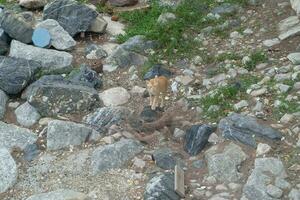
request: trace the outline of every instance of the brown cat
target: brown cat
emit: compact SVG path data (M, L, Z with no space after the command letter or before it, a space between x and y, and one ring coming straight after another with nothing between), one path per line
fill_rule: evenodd
M152 110L155 110L159 105L159 101L161 98L160 106L163 107L164 105L164 101L167 91L169 83L168 79L164 76L155 76L155 78L146 81L148 92L149 90L150 100L150 105Z

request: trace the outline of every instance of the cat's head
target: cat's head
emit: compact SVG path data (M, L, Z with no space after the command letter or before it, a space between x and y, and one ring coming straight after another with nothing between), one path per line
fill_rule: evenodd
M148 89L151 90L152 90L158 86L158 81L154 78L155 79L147 80L146 79L146 84Z

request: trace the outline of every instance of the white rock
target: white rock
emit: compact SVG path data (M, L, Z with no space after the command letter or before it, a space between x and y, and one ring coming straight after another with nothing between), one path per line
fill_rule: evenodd
M116 106L121 105L127 103L130 98L130 95L126 89L122 87L117 87L113 88L106 90L99 95L105 106Z
M18 123L26 127L29 127L33 125L39 120L41 116L40 115L35 108L31 106L28 102L25 102L25 103L18 107L15 111L15 113Z
M257 145L256 154L256 156L260 156L265 154L269 152L271 149L271 148L268 144L260 143Z
M96 33L104 33L108 25L107 21L101 16L99 14L96 19L91 23L89 29L88 27L88 31Z
M278 38L274 38L272 39L268 39L263 41L263 45L267 47L271 47L280 43L280 40Z
M183 84L183 85L187 85L191 83L194 79L194 78L190 76L180 75L181 76L177 76L175 79L176 81Z
M247 101L245 100L243 100L234 105L234 109L237 110L239 110L245 107L248 107L249 105Z
M280 120L281 123L285 124L289 123L294 119L294 115L286 113Z
M119 22L112 21L110 17L108 16L103 16L104 20L108 23L107 25L106 32L111 35L114 36L116 36L120 34L123 35L125 34L125 30L124 32L125 27L124 24L123 24Z
M291 5L294 10L296 11L297 15L299 15L300 13L300 1L298 0L290 0Z
M180 138L184 137L185 133L186 132L180 129L176 128L175 129L173 134L175 138Z

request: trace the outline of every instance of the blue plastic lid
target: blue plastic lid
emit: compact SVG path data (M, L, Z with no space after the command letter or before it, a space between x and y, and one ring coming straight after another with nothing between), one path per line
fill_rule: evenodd
M46 47L50 46L50 42L51 38L50 34L48 30L44 28L36 28L33 33L32 39L33 43L35 46L43 48Z

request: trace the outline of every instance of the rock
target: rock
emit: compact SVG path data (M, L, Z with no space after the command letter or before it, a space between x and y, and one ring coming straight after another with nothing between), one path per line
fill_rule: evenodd
M112 17L107 16L103 16L104 20L108 23L106 30L106 34L107 33L112 36L123 35L125 34L125 25L119 22L112 21L111 18Z
M94 130L91 128L84 125L68 121L55 120L48 122L47 133L47 149L50 150L56 150L66 148L72 145L77 146L75 145L80 145L87 141L88 137L92 134Z
M178 75L175 79L176 81L184 85L185 86L189 85L190 83L194 81L194 78L190 77L192 76L181 75L179 77Z
M74 70L69 74L67 79L71 82L75 83L92 88L93 88L97 89L102 87L102 81L96 72L92 70L87 66L82 64L79 70L77 69Z
M175 20L176 20L176 16L172 13L166 12L168 13L162 13L159 17L157 21L159 24L166 24Z
M0 55L4 55L8 52L9 48L9 44L10 40L9 36L7 35L1 27L0 25Z
M10 188L16 183L18 174L17 167L17 166L13 158L10 154L8 150L2 147L0 149L0 194L5 192Z
M242 162L246 160L248 156L242 151L241 147L233 143L228 144L221 153L217 153L218 147L219 146L214 146L205 152L205 159L206 157L209 172L209 176L211 176L215 177L218 181L225 182L235 182L239 180L242 176L242 175L239 171L239 166L240 166Z
M197 155L201 150L205 148L206 144L208 143L208 139L210 135L210 134L214 132L214 130L211 126L207 125L193 125L191 128L186 131L185 139L184 150L188 153L193 156Z
M243 100L234 105L234 109L236 110L240 110L241 109L249 106L248 102L245 100Z
M108 54L100 45L92 44L90 45L89 45L85 48L86 58L89 59L100 59L104 58L108 56Z
M269 157L267 158L257 158L255 161L254 168L251 174L248 178L247 182L244 186L243 191L243 195L249 200L255 200L260 199L269 200L273 200L276 198L272 198L267 192L267 186L275 177L286 178L286 174L284 166L282 162L276 158Z
M297 24L297 25L291 28L286 31L281 33L278 37L280 40L284 40L294 36L296 36L300 34L300 24Z
M78 33L87 31L92 22L95 20L98 15L98 13L94 10L90 8L86 5L78 2L74 0L56 0L51 2L44 7L43 14L43 18L44 20L49 19L53 19L57 21L72 37L76 35Z
M226 3L224 3L219 6L214 8L211 12L212 13L215 15L217 14L220 15L229 14L233 14L235 13L240 9L238 5L234 4Z
M182 199L178 195L174 190L174 175L170 173L166 173L166 174L159 175L154 177L147 183L144 195L144 200L178 200Z
M281 33L289 30L298 24L299 24L300 20L299 20L298 16L291 16L287 18L282 20L278 23L278 29L280 33L281 31Z
M48 116L56 116L62 114L73 114L80 113L82 114L100 105L101 103L98 95L96 90L87 86L77 85L81 83L76 83L65 80L62 76L53 76L44 76L37 81L30 85L26 90L23 95L31 105L37 109L41 116L45 117Z
M90 197L89 197L82 193L71 190L61 189L58 190L46 193L37 194L30 197L25 200L72 200L90 200Z
M33 43L35 46L43 48L48 47L50 46L50 42L51 38L50 34L48 30L43 28L36 28L33 33L32 38Z
M275 87L276 88L280 91L278 92L284 93L288 92L290 88L290 86L288 85L283 84L279 83L280 84L276 84Z
M156 76L164 76L168 78L170 78L172 74L168 69L163 68L163 65L159 64L154 65L143 77L145 81L146 80L152 79Z
M42 69L43 71L50 72L64 72L70 70L73 58L71 54L64 52L53 50L40 48L29 45L24 44L15 40L11 41L11 46L9 56L11 57L20 58L28 60L32 60L41 63Z
M286 57L295 65L296 65L300 64L300 53L291 53Z
M36 110L35 108L31 106L28 102L25 102L25 103L18 107L15 111L15 113L18 123L23 126L28 127L29 127L35 124L40 119L40 115Z
M134 5L139 1L137 0L108 0L109 3L113 6L121 6L119 7L124 6L130 6Z
M114 88L108 89L100 93L100 97L103 102L105 106L116 106L124 104L128 102L130 98L130 95L126 89L121 87L116 87Z
M287 124L293 121L294 117L295 116L291 114L287 114L287 113L283 116L282 117L280 120L281 123L286 124Z
M255 97L263 95L267 92L267 89L265 88L260 88L262 89L255 90L250 93L251 96Z
M177 164L176 153L171 150L172 149L167 148L164 148L156 150L155 151L152 156L154 161L157 166L165 170L174 170L175 165Z
M256 156L260 156L265 154L269 152L271 149L271 148L268 144L260 143L257 145L256 154Z
M288 194L289 200L299 200L300 198L300 190L294 189L292 189L289 194L289 196Z
M231 190L236 191L241 190L239 189L243 186L241 184L233 183L229 183L228 186Z
M0 122L0 147L4 147L10 151L15 147L16 147L22 150L23 150L29 147L27 146L33 145L37 141L37 137L33 132L28 129L24 128L21 128L12 124L8 124L3 122Z
M282 136L280 132L272 128L258 123L255 118L248 116L246 116L239 114L234 113L229 116L221 120L220 121L218 127L219 131L222 133L223 137L232 140L238 141L247 145L254 147L256 147L256 145L255 136L261 137L267 139L277 140L281 139Z
M288 189L291 187L291 184L285 180L281 178L276 178L275 181L275 186L283 190Z
M0 89L1 89L8 94L17 94L23 90L32 80L34 75L40 68L40 64L36 62L23 59L0 56Z
M95 174L111 169L119 168L126 164L128 161L132 159L139 153L143 150L143 146L138 142L134 140L128 139L124 139L112 144L98 147L93 153L91 157L91 166L93 174Z
M8 100L8 96L1 90L0 91L0 120L2 120L5 114L6 110L6 105Z
M19 17L14 13L13 12L8 10L3 10L5 11L0 12L0 19L1 24L0 25L3 30L12 38L22 42L25 43L30 43L32 40L33 30L30 24L27 23Z
M147 89L139 86L134 86L131 90L130 92L133 94L137 94L141 96L143 96L146 92ZM300 82L299 83L300 85Z
M104 33L106 29L108 24L104 18L102 16L98 15L95 20L93 20L89 27L87 31L97 33Z
M271 185L271 184L267 186L266 191L270 196L278 199L282 197L283 193L283 191L277 187L273 185Z
M159 116L159 114L156 110L152 110L151 107L152 106L145 106L143 110L140 114L140 118L146 122L152 122L156 120L158 120Z
M183 130L176 128L175 129L173 135L175 138L183 138L185 136L185 132Z
M300 1L298 0L290 0L291 6L296 12L297 16L298 15L300 14Z
M264 40L263 43L263 45L267 47L271 47L280 43L280 40L278 38L274 38L272 39Z
M65 31L63 27L56 21L52 19L48 19L46 20L41 22L36 25L36 27L41 28L47 29L49 31L51 38L51 46L59 50L69 50L73 48L76 44L76 41L71 37L67 31Z
M44 7L47 3L47 0L20 0L19 3L20 6L30 9L36 9Z
M94 112L86 116L84 120L85 122L93 127L98 131L103 134L107 133L107 129L111 127L113 125L117 125L121 123L125 120L129 118L131 116L131 112L128 108L124 107L102 107L104 108L99 108Z

